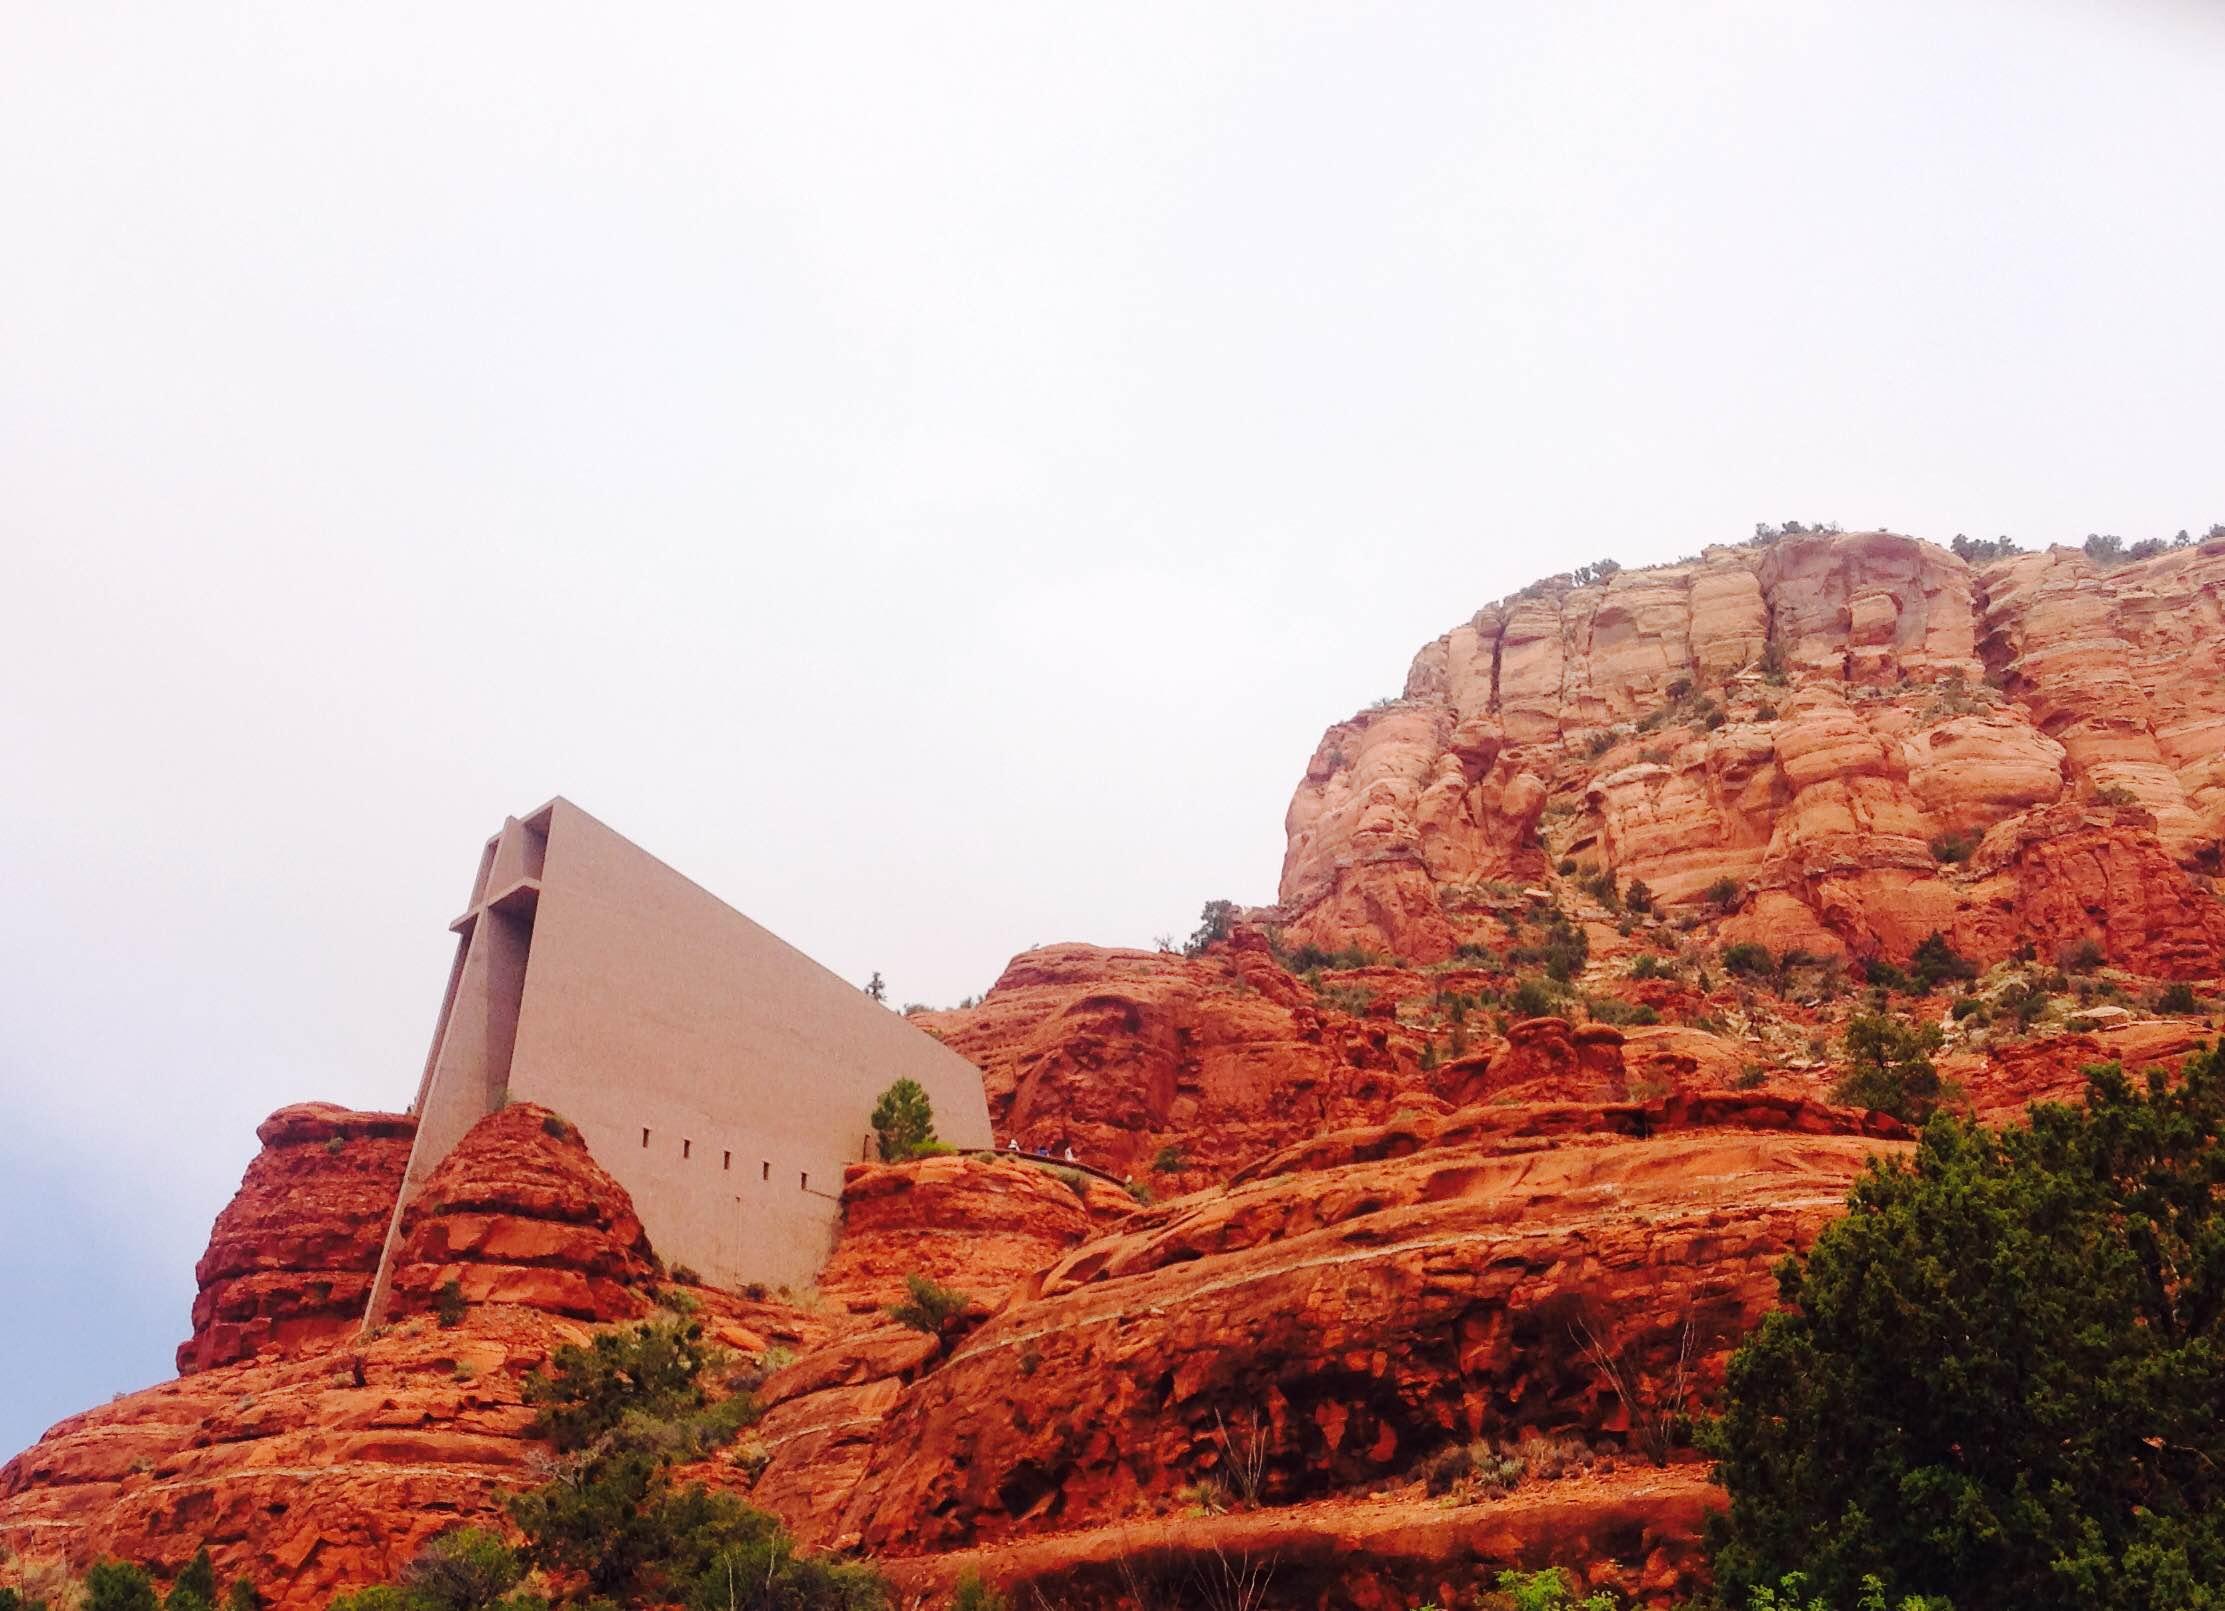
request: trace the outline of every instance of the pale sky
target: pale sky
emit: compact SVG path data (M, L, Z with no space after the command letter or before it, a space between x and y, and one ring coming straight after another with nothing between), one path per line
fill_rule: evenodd
M0 1390L0 1459L61 1415L163 1377L188 1324L193 1265L272 1108L306 1098L390 1108L410 1099L480 842L503 818L561 791L844 975L939 1005L983 989L1030 943L1186 932L1205 898L1272 899L1287 797L1323 727L1398 686L1417 646L1528 579L1603 555L1657 562L1786 518L2046 541L2201 530L2225 512L2225 7L2203 0L1811 4L584 6L120 6L7 4L0 61Z

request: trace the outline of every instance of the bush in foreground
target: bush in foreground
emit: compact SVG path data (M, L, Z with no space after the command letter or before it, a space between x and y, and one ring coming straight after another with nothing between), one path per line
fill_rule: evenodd
M1779 1270L1784 1308L1768 1316L1729 1364L1723 1413L1704 1434L1732 1503L1714 1553L1718 1580L1731 1606L1799 1571L1827 1604L1860 1603L1864 1593L1944 1596L1963 1611L2214 1611L2225 1599L2225 1267L2225 1049L2191 1058L2181 1086L2154 1075L2137 1090L2114 1064L2091 1070L2087 1107L2035 1106L2027 1124L1993 1133L1945 1116L1928 1127L1912 1162L1877 1160L1853 1188L1848 1215L1826 1228L1806 1261Z

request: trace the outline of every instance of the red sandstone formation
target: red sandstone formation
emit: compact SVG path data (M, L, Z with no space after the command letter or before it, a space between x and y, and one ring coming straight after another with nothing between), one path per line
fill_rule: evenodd
M2202 543L2115 568L2100 567L2079 550L2058 548L2001 561L1984 570L1983 655L2038 726L2062 744L2072 764L2095 788L2122 788L2157 819L2165 843L2176 856L2198 852L2225 832L2225 537L2213 536Z
M1465 912L1480 882L1536 878L1562 856L1593 863L1687 906L1722 879L1741 887L1739 912L1724 934L1784 947L1904 956L1930 931L1945 931L1994 959L2016 945L2107 933L2131 966L2192 976L2217 971L2225 940L2216 898L2185 869L2218 871L2225 796L2225 538L2105 571L2066 549L1998 562L1977 573L1951 554L1908 537L1798 534L1578 587L1563 578L1486 609L1418 654L1400 699L1330 729L1293 797L1280 899L1287 941L1439 961L1476 933ZM1932 845L1956 833L1987 834L1994 868L2013 862L2009 884L1945 868ZM2095 823L2081 850L2050 857L2037 848L2065 831L2059 811L2098 797L2141 806ZM2137 940L2160 921L2167 938Z
M750 1434L769 1457L750 1494L752 1501L776 1512L806 1541L825 1543L842 1533L843 1515L867 1469L886 1438L886 1421L908 1387L942 1356L937 1339L885 1322L864 1333L846 1337L808 1355L767 1381L760 1395L767 1412Z
M1118 1220L1135 1206L1125 1194L1071 1170L1061 1179L1050 1165L1017 1157L933 1157L905 1163L851 1165L843 1187L843 1234L818 1284L822 1296L855 1312L871 1314L905 1296L907 1275L920 1274L990 1302L1000 1301L1010 1288L1091 1234L1093 1215Z
M1778 1129L1801 1105L1726 1102L1703 1116L1719 1123L1740 1110L1765 1128L1693 1128L1691 1112L1507 1107L1328 1137L1257 1169L1230 1190L1162 1206L1070 1253L937 1366L910 1379L888 1372L889 1417L838 1526L886 1557L945 1551L1110 1524L1188 1484L1242 1482L1243 1452L1258 1442L1262 1501L1277 1505L1365 1493L1410 1479L1419 1459L1451 1441L1538 1431L1597 1438L1648 1470L1645 1441L1669 1406L1679 1354L1692 1360L1692 1390L1713 1379L1725 1350L1774 1294L1770 1265L1835 1211L1863 1158L1891 1141ZM1619 1396L1598 1358L1616 1360L1636 1402ZM795 1520L828 1537L825 1506Z
M1356 1503L1334 1499L1254 1511L1126 1522L1089 1530L1013 1540L993 1547L883 1563L905 1594L945 1594L969 1571L1034 1590L1044 1602L1084 1611L1133 1611L1140 1587L1151 1603L1248 1603L1224 1597L1244 1580L1265 1588L1271 1605L1296 1611L1407 1611L1416 1605L1469 1605L1510 1565L1572 1569L1580 1587L1617 1589L1650 1604L1673 1603L1701 1569L1700 1539L1708 1516L1723 1500L1697 1466L1579 1476L1451 1506L1436 1498L1381 1495Z
M430 1310L451 1281L464 1302L513 1304L595 1322L638 1317L647 1307L636 1289L652 1275L649 1245L625 1191L590 1156L577 1130L560 1117L532 1104L514 1104L482 1118L424 1183L403 1216L390 1315Z
M1618 1100L1627 1094L1623 1053L1625 1035L1620 1029L1602 1024L1574 1025L1560 1017L1540 1017L1511 1024L1504 1047L1468 1077L1450 1085L1445 1093L1456 1102L1476 1102L1493 1096L1503 1100L1542 1101Z
M1546 783L1508 745L1502 726L1481 708L1471 713L1453 700L1418 702L1410 698L1330 729L1310 762L1286 818L1289 841L1280 899L1296 913L1292 938L1333 950L1355 943L1427 963L1450 957L1460 933L1439 889L1447 884L1533 877L1545 867L1533 833L1547 799Z
M181 1375L268 1352L305 1346L352 1331L361 1321L389 1217L408 1157L416 1120L404 1115L353 1112L329 1104L305 1103L280 1109L257 1128L264 1149L250 1165L237 1194L218 1217L196 1274L200 1290L193 1307L193 1336L176 1350Z
M1314 994L1276 965L1260 935L1241 929L1230 944L1200 958L1076 945L1053 946L1017 956L979 1007L917 1019L982 1068L996 1135L1062 1153L1071 1144L1080 1159L1116 1175L1135 1175L1155 1191L1201 1183L1291 1140L1335 1125L1385 1117L1407 1080L1388 1051L1388 1035L1321 1008ZM1186 1167L1164 1172L1151 1167L1166 1146L1180 1152Z
M1983 1057L1957 1061L1951 1072L1967 1086L1969 1098L1981 1118L1994 1123L2012 1122L2033 1102L2073 1102L2083 1099L2086 1068L2114 1061L2135 1076L2155 1067L2174 1071L2186 1056L2216 1038L2211 1026L2201 1020L2151 1019L2131 1021L2116 1027L2032 1039L2006 1041L1987 1047Z
M284 1611L311 1611L336 1592L387 1576L430 1535L458 1523L492 1518L499 1488L528 1483L536 1446L521 1437L533 1414L521 1401L518 1382L559 1342L584 1338L584 1330L531 1311L477 1313L469 1327L446 1332L422 1317L362 1342L334 1335L292 1352L215 1367L72 1417L0 1471L0 1548L33 1559L60 1556L81 1567L99 1554L174 1569L206 1543L223 1574L245 1574Z
M2225 954L2225 903L2167 856L2148 811L2137 807L2085 807L2069 804L2016 817L1990 833L1971 860L1974 904L1955 931L1974 954L1997 957L2022 940L2050 948L2067 941L2094 940L2111 962L2144 975L2166 978L2200 978L2217 974Z

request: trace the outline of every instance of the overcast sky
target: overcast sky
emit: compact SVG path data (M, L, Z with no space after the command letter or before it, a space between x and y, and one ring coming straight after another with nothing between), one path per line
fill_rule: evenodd
M64 1413L163 1377L187 1327L193 1264L271 1109L307 1097L395 1108L411 1098L480 842L503 818L561 791L846 976L939 1005L981 990L1030 943L1185 932L1206 897L1273 898L1287 797L1324 725L1397 688L1418 644L1534 576L1599 556L1661 561L1786 517L2046 541L2225 521L2225 6L2197 3L1135 5L204 7L7 5L0 113L0 1458Z

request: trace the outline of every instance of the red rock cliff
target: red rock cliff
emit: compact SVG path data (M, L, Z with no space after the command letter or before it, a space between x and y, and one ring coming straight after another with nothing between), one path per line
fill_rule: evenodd
M1592 863L1688 906L1723 879L1739 888L1730 938L1900 957L1935 929L1986 952L2100 936L2117 959L2150 972L2206 974L2225 947L2225 912L2190 872L2217 871L2225 803L2225 538L2104 571L2072 550L2021 556L1976 569L1928 542L1885 533L1794 535L1578 586L1563 578L1486 609L1418 653L1400 698L1329 729L1293 796L1279 902L1288 941L1440 961L1471 935L1464 894L1483 881L1533 878L1564 857ZM1998 834L2029 847L2058 829L2057 807L2124 803L2140 812L2078 820L2089 853L2068 859L2025 854L2008 884L1986 879L2007 857L1965 869L1941 862L1934 844L1958 834ZM2151 945L2144 937L2159 919L2172 938Z

